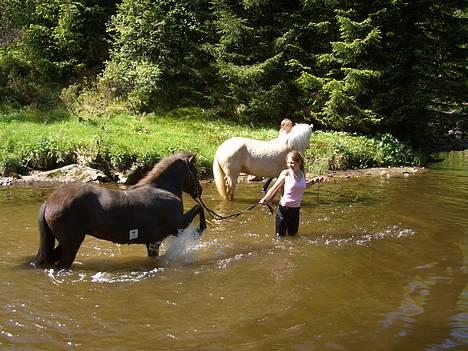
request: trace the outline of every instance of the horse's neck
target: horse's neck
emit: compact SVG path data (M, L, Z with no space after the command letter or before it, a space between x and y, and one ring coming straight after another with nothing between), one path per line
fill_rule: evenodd
M157 176L148 181L148 185L152 186L156 188L165 190L172 193L177 196L181 198L183 186L182 180L179 174L181 168L177 161L168 166L168 167Z
M157 188L165 190L172 193L177 196L180 197L182 196L182 185L175 182L173 178L171 177L160 177L152 183L153 186Z

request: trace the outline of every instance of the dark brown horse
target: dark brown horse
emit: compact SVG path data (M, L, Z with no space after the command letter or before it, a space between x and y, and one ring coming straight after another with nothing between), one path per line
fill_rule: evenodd
M82 183L70 183L59 188L50 195L41 207L39 213L40 246L34 263L36 267L55 265L60 268L69 268L73 262L86 234L102 239L121 244L146 244L149 256L157 256L160 242L170 235L177 235L179 230L187 228L194 218L199 214L199 228L200 234L206 227L204 212L200 205L196 205L184 215L182 192L186 192L194 198L200 197L202 191L193 162L195 157L194 153L184 152L162 159L148 174L135 185L126 190L113 190ZM58 244L55 248L55 239Z

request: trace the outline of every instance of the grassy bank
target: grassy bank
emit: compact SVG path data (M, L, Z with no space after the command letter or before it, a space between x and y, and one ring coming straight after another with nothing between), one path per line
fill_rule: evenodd
M277 137L277 131L274 127L241 125L207 116L201 109L180 109L167 113L138 115L122 113L106 117L81 119L59 109L42 113L33 109L19 111L0 111L0 175L24 174L33 169L50 169L72 163L78 163L103 170L109 174L118 171L125 171L136 165L151 165L162 157L177 151L188 150L197 152L200 168L203 174L209 176L211 172L211 166L216 149L225 140L233 136L242 136L265 140ZM314 131L311 138L311 146L306 153L308 171L314 173L323 173L329 169L363 168L377 166L389 166L421 163L421 157L388 135L371 138L343 133Z

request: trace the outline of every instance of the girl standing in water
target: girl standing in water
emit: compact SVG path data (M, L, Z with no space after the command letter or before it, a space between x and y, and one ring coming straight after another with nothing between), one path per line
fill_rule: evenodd
M324 180L322 176L315 177L309 180L306 179L305 174L302 155L295 150L288 153L286 160L288 168L282 171L273 186L259 202L259 204L265 204L269 203L281 187L284 185L283 195L278 206L276 217L276 236L294 235L298 232L299 226L300 205L305 189L317 182Z

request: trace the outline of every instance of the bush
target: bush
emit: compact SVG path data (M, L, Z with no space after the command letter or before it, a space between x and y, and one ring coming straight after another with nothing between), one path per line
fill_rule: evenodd
M358 136L343 132L319 132L313 133L311 140L311 146L306 153L306 159L310 172L322 174L328 170L337 170L391 166L409 164L422 164L422 158L410 148L399 142L396 138L389 134L384 134L373 137Z
M32 105L53 105L57 102L58 89L58 85L50 82L47 78L47 67L41 67L41 62L27 60L24 55L16 52L10 49L10 51L0 51L0 102L7 102L18 107Z
M123 97L126 101L130 109L135 112L147 109L151 103L151 98L159 88L161 72L157 64L144 60L134 61L113 59L106 67L101 83L114 93L115 98Z

